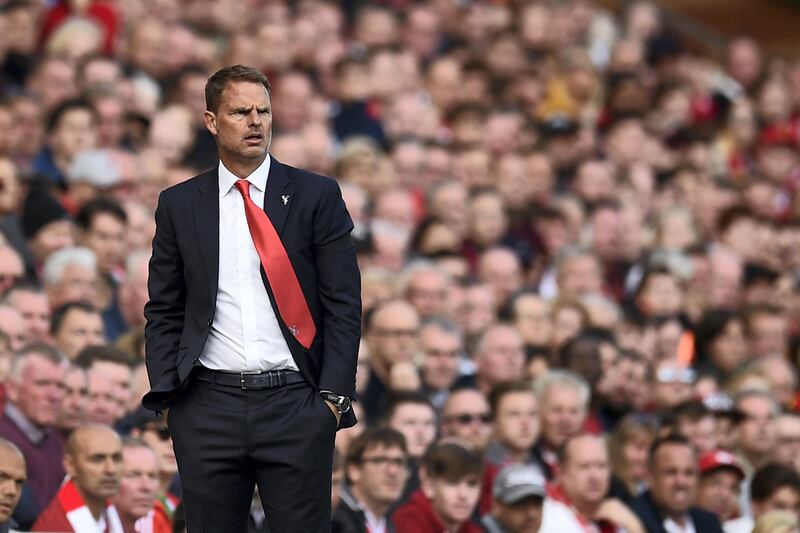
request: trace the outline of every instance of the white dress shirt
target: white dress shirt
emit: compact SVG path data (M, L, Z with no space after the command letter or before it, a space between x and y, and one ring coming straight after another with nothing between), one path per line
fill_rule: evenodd
M198 361L209 369L242 372L248 371L289 370L298 370L282 333L260 273L261 263L251 236L245 215L243 196L234 186L238 178L219 161L219 271L215 313L209 336ZM255 204L262 208L271 159L268 155L265 161L246 178L250 183L250 194Z
M666 518L663 522L663 526L667 533L697 533L691 518L687 515L684 519L685 526L681 526L676 522L670 518Z

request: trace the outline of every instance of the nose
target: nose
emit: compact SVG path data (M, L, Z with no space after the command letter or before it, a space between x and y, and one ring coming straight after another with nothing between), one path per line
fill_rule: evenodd
M261 117L257 109L253 108L248 115L248 123L252 125L260 125L261 121Z

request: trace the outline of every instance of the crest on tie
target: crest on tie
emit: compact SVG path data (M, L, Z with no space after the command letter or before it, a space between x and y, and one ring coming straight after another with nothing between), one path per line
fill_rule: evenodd
M288 328L294 337L297 337L299 333L299 328L295 325L290 325L292 326L288 326Z

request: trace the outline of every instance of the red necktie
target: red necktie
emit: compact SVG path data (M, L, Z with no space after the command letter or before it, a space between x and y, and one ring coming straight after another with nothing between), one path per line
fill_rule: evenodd
M249 192L249 181L240 179L234 184L244 198L245 214L251 235L274 296L281 317L286 325L301 345L309 349L316 333L316 328L298 280L282 242L265 212L253 202Z

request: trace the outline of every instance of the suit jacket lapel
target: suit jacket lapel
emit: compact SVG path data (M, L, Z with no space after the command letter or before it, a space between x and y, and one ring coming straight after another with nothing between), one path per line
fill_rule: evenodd
M264 209L278 234L281 234L285 225L288 212L292 205L293 187L292 183L289 179L284 165L271 156L270 168L264 198Z
M204 174L197 191L193 198L193 209L195 226L203 260L208 277L210 293L215 300L217 294L219 266L219 194L218 171L216 167Z

